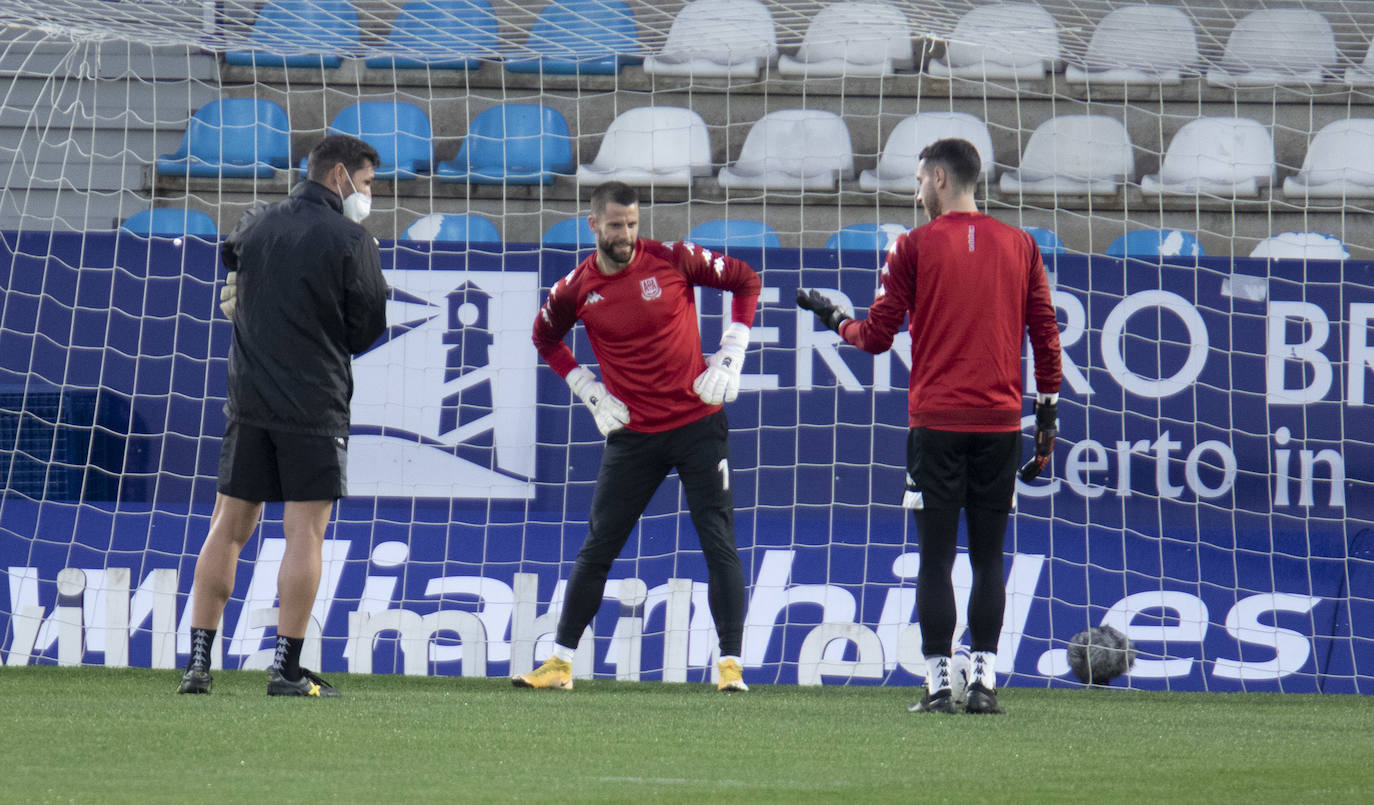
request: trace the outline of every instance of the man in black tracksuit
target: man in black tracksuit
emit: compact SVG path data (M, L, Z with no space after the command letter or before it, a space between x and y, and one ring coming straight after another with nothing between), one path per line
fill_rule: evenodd
M352 389L351 356L368 348L385 330L386 291L377 243L359 222L368 213L378 152L361 139L333 134L311 150L307 180L298 184L287 199L244 216L222 245L222 259L230 272L220 307L235 325L229 360L225 431L218 472L218 492L208 535L197 560L193 590L191 655L178 692L210 693L210 646L233 586L238 553L254 531L265 501L285 501L283 518L286 546L278 579L279 613L276 654L269 672L268 695L335 696L339 692L298 663L320 578L322 543L335 499L344 496Z

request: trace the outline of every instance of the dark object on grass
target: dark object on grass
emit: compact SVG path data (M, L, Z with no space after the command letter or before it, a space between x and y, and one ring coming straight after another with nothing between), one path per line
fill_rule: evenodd
M1133 666L1137 652L1132 642L1121 631L1109 626L1101 626L1080 632L1069 641L1067 652L1069 665L1078 679L1085 684L1096 685L1107 685L1115 678L1124 674Z

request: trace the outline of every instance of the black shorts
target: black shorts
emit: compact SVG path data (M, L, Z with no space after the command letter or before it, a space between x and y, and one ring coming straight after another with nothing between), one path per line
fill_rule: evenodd
M232 497L254 502L335 500L346 495L347 455L347 438L265 429L229 420L222 444L218 470L218 492Z
M914 492L920 505L909 505L909 508L956 509L968 507L1000 511L1010 511L1020 457L1020 432L970 433L911 427L908 434L907 455L907 500L912 500Z

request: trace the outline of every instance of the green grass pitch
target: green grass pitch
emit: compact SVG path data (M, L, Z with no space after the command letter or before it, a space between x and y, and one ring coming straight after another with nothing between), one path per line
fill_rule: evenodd
M1087 802L1374 802L1374 699L1358 696L1168 693L1109 690L1001 690L1006 716L938 716L905 711L919 691L911 688L755 686L749 694L721 695L709 685L580 681L572 692L518 690L506 680L330 675L345 696L332 701L268 699L263 672L217 672L211 696L175 696L179 672L129 669L0 668L0 797L2 802L475 802L537 799L549 802Z

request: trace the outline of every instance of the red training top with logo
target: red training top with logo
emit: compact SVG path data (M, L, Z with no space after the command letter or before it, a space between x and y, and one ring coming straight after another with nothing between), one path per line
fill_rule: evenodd
M745 263L689 243L664 243L638 238L630 265L615 275L604 275L598 268L595 252L555 284L534 322L533 341L543 360L562 378L579 365L563 338L581 319L600 366L603 381L609 392L626 404L630 412L629 428L638 432L659 433L687 425L720 409L702 402L691 388L695 378L706 369L697 322L694 288L699 285L733 292L731 321L751 325L761 285L758 275Z
M1033 350L1037 390L1042 393L1058 392L1061 381L1059 330L1039 250L1030 234L980 213L951 212L900 236L887 258L877 295L865 321L847 321L840 327L844 341L874 354L888 350L905 317L910 319L912 365L908 401L910 426L964 432L1002 432L1019 430L1022 407L1021 348L1028 329Z

